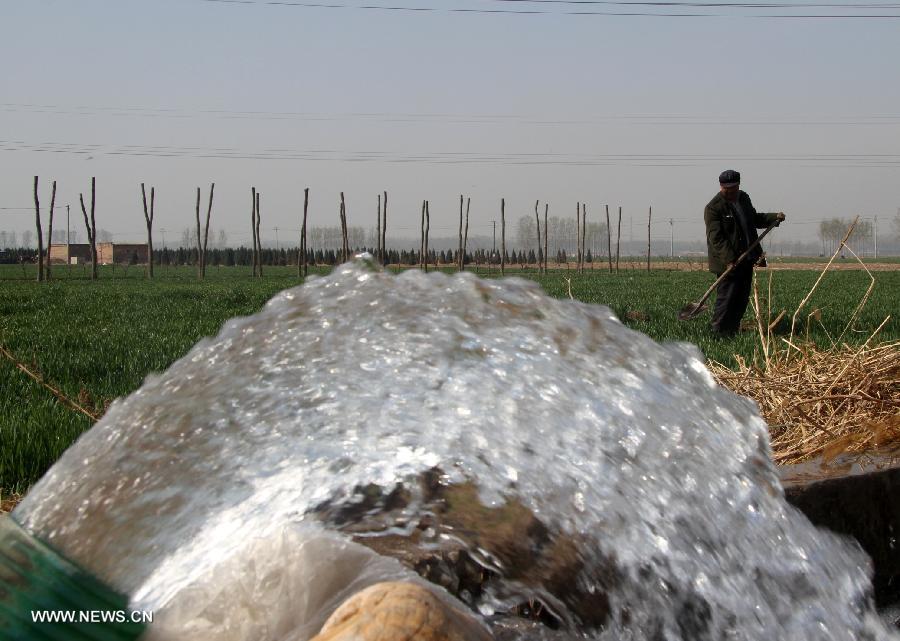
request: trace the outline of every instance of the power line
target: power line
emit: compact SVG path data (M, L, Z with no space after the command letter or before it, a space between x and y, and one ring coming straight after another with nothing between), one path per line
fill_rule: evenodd
M647 6L683 6L707 8L763 8L770 9L819 8L873 9L891 9L900 8L900 3L850 3L792 2L750 3L744 2L658 1L620 0L492 0L498 2L529 4L589 5Z
M673 167L698 166L715 162L731 161L806 164L815 167L900 167L900 154L844 154L796 153L753 155L715 154L621 154L526 152L432 151L410 152L372 150L304 149L276 148L255 150L221 147L185 147L149 145L110 145L69 143L54 141L31 143L20 141L0 140L0 151L141 157L175 158L182 157L210 159L296 161L365 163L376 162L394 164L423 163L441 165L480 164L520 166L536 165L575 166L654 166Z
M900 18L900 14L876 14L868 13L846 14L825 13L811 14L763 14L674 12L670 11L618 11L587 9L572 10L540 9L498 9L455 7L424 7L388 5L304 2L286 0L198 0L205 3L254 6L377 11L381 12L486 14L497 15L542 15L632 17L691 18L726 17L780 19L866 19ZM871 10L898 9L900 5L893 3L857 5L851 4L760 3L644 2L576 2L558 3L533 0L535 4L568 6L573 5L612 5L622 7L635 6L662 9L677 9L681 8L726 10L735 9L756 11L761 9L770 10L823 9Z
M0 207L0 211L17 211L34 212L35 210L33 205L29 207ZM52 208L55 210L61 209L65 209L67 205L57 205ZM46 207L47 211L51 208ZM42 209L45 209L43 206Z

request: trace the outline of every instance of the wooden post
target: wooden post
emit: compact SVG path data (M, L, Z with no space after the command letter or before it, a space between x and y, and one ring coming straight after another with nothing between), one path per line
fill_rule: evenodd
M143 210L147 232L148 259L147 268L147 274L148 278L153 278L153 256L152 233L152 228L154 213L154 188L151 186L151 204L148 212L146 191L144 183L141 183Z
M340 216L342 236L342 249L341 254L342 258L341 262L347 262L349 252L347 234L346 211L344 192L340 192L340 197L341 201L340 206Z
M48 282L51 278L51 256L52 238L56 192L56 181L54 180L52 184L51 201L49 215L48 240L47 243L45 278Z
M586 246L585 242L586 238L586 229L587 225L586 218L586 204L582 202L582 213L581 248L581 272L584 273L584 267L586 259Z
M200 212L201 191L200 187L197 187L196 194L196 206L195 210L196 216L196 234L197 256L197 261L196 265L197 269L197 275L198 279L202 279L203 275L201 235Z
M388 253L386 249L386 233L388 196L387 191L383 192L384 197L383 201L384 211L383 209L382 232L382 245L384 256L384 264L387 265L389 261L389 257Z
M580 216L581 206L580 202L576 202L576 235L575 239L576 243L576 272L580 271L581 254L580 249L580 234L581 230L580 221Z
M623 207L619 206L618 221L617 243L616 260L616 273L620 272L619 271L619 262L620 248L621 228L622 208Z
M97 280L97 274L96 232L94 211L95 209L95 189L94 191L95 178L92 178L92 188L91 211L90 220L88 217L82 193L79 194L79 198L87 233L88 238L91 248L92 269L91 276L91 280Z
M544 271L546 275L548 267L548 221L549 203L545 203L544 230Z
M263 274L262 263L262 253L260 229L261 221L260 201L261 195L261 191L256 191L255 198L255 234L257 246L257 276L261 278Z
M462 194L460 195L459 218L458 247L457 257L457 267L458 271L462 271L463 267L462 247L463 245L463 210L464 198Z
M44 278L43 240L40 213L39 194L38 196L39 176L34 176L34 199L36 214L36 225L38 249L38 272L37 281L42 282Z
M66 260L67 270L71 276L71 266L70 243L70 206L68 203L66 206L67 215L66 218L67 222L66 235Z
M540 221L538 209L539 205L539 200L536 199L535 210L537 237L538 251L537 255L538 265L538 272L543 274L543 265L541 235Z
M429 243L430 221L430 205L428 199L425 202L425 222L424 245L424 270L427 274L428 269L429 255Z
M465 257L467 249L467 240L469 221L470 197L466 199L466 208L465 225L463 239L461 261L461 269L464 270L465 268Z
M650 272L651 254L651 231L652 209L652 205L648 212L648 231L647 254L647 269L648 273Z
M307 225L308 203L308 195L309 189L308 187L304 189L304 200L303 217L301 231L302 276L306 278L308 271L308 261L307 256L308 252L307 241Z
M608 250L608 254L609 270L611 274L613 270L612 260L611 245L611 227L609 213L609 208L608 203L605 207L606 211L607 228Z
M256 203L257 203L255 187L251 187L251 199L252 203L251 210L251 224L252 246L251 260L252 262L252 276L256 278L257 274L258 259L257 255L256 226Z
M214 188L215 183L211 183L208 207L206 218L202 250L202 258L201 263L202 277L205 278L207 261L208 233L212 206L213 202Z
M425 205L426 201L423 199L421 211L420 228L420 249L418 259L418 266L420 270L423 269L424 261L423 262L424 246L424 240L425 218Z
M501 262L500 260L501 268L501 275L505 274L505 260L506 256L505 239L505 200L503 197L501 200Z
M92 254L92 279L97 279L99 266L98 261L96 230L95 212L96 194L95 183L96 185L96 178L92 176L91 187L91 224L92 232L91 236Z

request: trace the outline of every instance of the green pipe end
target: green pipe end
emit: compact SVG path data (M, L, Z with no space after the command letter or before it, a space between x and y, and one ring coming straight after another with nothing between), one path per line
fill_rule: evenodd
M129 611L127 596L119 593L30 534L9 516L0 516L0 629L2 638L12 641L131 641L139 638L147 626L144 613Z

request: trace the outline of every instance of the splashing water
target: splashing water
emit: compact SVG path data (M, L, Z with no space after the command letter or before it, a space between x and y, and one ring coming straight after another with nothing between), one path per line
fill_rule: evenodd
M589 624L561 600L553 602L567 635L604 639L887 639L869 603L869 562L857 547L817 529L785 502L769 453L767 429L754 404L715 385L696 347L682 344L661 345L621 324L608 308L548 298L535 283L516 279L489 282L467 275L384 274L361 259L277 296L253 317L230 320L215 339L203 340L166 372L148 377L141 389L112 405L103 419L72 446L18 507L14 515L23 525L131 596L135 607L160 610L170 637L221 639L307 639L342 597L364 584L413 574L398 563L357 546L313 514L322 506L352 505L359 487L404 485L412 493L403 510L411 524L426 505L416 478L439 468L444 486L471 483L484 506L497 509L513 501L539 519L553 538L570 541L579 560L568 581L609 610L601 624ZM475 605L484 615L523 589L496 567L495 587Z

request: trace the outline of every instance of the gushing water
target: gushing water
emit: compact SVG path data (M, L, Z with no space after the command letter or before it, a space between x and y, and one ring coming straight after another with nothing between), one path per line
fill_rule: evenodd
M359 503L359 487L408 488L398 525L388 531L408 535L427 506L420 479L438 469L443 487L474 485L484 506L496 508L515 503L546 527L548 540L566 541L577 559L568 582L607 613L591 623L545 586L512 582L487 551L472 550L497 576L474 606L485 616L533 592L552 604L567 636L607 639L874 639L888 636L869 607L868 561L856 547L819 530L785 503L769 453L767 430L753 403L716 386L695 347L682 344L661 345L623 325L604 307L550 299L533 283L516 279L480 280L470 275L384 274L361 260L274 297L258 315L229 321L216 338L202 341L166 372L149 377L137 392L113 404L103 419L66 452L15 511L19 522L133 598L134 606L163 613L155 634L168 638L247 639L306 639L342 597L374 581L413 575L401 564L361 548L315 514L324 508Z

